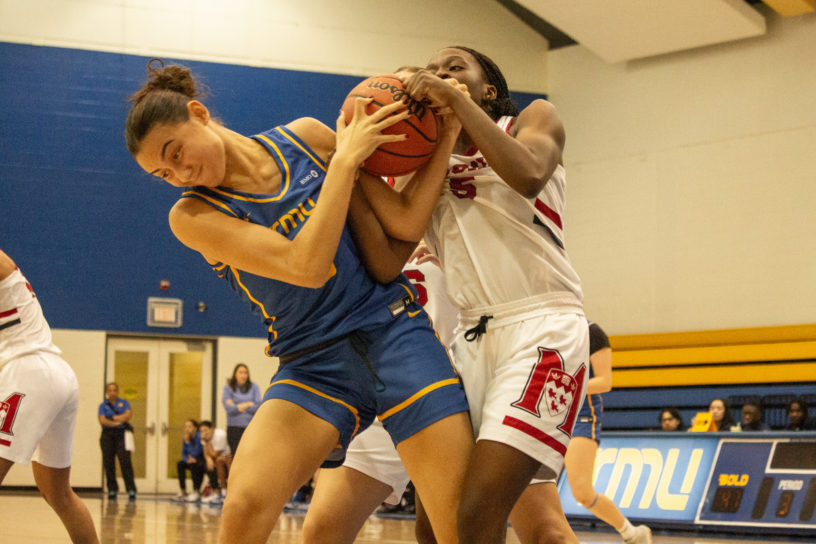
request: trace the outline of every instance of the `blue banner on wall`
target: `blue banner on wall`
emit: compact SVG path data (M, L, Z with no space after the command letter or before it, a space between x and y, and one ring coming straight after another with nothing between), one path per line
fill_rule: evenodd
M663 520L690 524L694 522L714 460L719 440L718 436L677 436L652 435L625 437L604 437L596 458L594 480L595 490L608 496L628 518ZM574 499L567 477L563 472L559 485L559 492L564 511L567 516L582 516L593 517L591 513Z

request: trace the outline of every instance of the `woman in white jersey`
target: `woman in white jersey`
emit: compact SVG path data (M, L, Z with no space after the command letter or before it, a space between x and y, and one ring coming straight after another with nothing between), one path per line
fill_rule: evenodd
M508 516L516 529L546 530L548 541L576 541L564 519L554 481L563 466L564 456L586 386L589 342L579 279L568 259L564 244L565 172L561 161L566 133L552 104L538 99L518 114L498 67L484 55L464 47L448 47L436 53L425 68L405 82L413 98L429 100L435 107L451 108L463 126L451 157L440 196L425 237L444 267L448 292L460 311L460 324L454 343L455 358L465 385L477 440L465 480L458 515L459 539L464 542L504 542ZM404 240L414 240L417 219L381 182L363 177L359 183L389 237ZM391 254L370 255L380 281L397 274L407 256L395 243ZM445 82L451 77L467 86L470 97ZM527 488L533 477L547 482Z
M31 463L35 482L42 495L60 518L74 543L98 543L90 512L69 485L73 437L79 398L77 379L72 369L61 357L61 351L52 341L50 329L32 288L10 257L0 250L0 485L14 463Z

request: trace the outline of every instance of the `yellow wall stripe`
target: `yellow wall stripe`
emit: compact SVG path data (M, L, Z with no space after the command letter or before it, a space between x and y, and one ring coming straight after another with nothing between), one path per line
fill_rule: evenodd
M613 351L613 369L643 366L669 365L722 364L731 362L776 361L811 359L816 359L816 341L798 342L718 346Z
M816 381L816 363L812 362L793 363L728 365L721 365L702 367L681 367L650 369L623 369L613 371L613 388L662 387L697 385L805 382Z
M359 428L359 415L357 409L342 400L333 397L305 384L292 380L281 380L270 383L266 390L276 385L285 384L300 388L339 404L351 411L355 418L355 427L351 437L356 435Z
M377 417L382 421L402 410L423 396L435 390L446 386L458 384L460 380L457 378L451 378L453 379L443 380L427 386L401 403L395 406Z
M741 344L816 340L816 324L805 324L788 326L711 330L635 335L618 335L610 336L610 342L613 350L638 349L672 347Z

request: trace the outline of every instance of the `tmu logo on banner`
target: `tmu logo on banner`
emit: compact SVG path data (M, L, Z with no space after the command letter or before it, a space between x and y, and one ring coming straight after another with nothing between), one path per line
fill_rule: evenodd
M635 518L664 519L676 522L693 522L711 469L718 442L716 437L691 436L680 438L664 438L659 435L641 436L603 437L596 459L593 479L595 490L606 495L617 505L625 516ZM563 471L559 483L559 491L565 515L593 516L588 510L576 502L572 494L566 475Z

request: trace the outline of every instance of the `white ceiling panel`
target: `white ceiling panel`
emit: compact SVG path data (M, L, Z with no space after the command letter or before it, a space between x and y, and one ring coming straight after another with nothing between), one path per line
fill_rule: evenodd
M765 19L759 12L742 0L517 0L517 2L568 35L606 61L612 63L689 49L761 35L766 31Z

